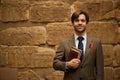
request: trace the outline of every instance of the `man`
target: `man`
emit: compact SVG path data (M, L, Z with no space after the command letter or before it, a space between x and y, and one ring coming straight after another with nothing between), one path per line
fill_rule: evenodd
M87 30L86 30L88 22L89 22L89 17L87 13L83 11L78 11L80 12L74 12L71 17L71 21L74 28L75 34L70 37L66 39L65 39L60 43L58 48L57 49L55 57L54 56L53 68L56 70L64 71L64 80L103 80L104 78L104 70L103 55L102 48L100 40L96 38L92 38L87 35ZM68 58L71 47L77 47L75 48L81 49L82 53L81 54L80 59L75 58L69 61L68 62ZM80 38L81 40L78 39Z

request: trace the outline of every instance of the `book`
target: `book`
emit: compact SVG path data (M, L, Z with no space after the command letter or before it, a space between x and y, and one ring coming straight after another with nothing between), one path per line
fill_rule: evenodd
M81 51L81 50L74 47L73 46L70 50L68 58L68 61L70 61L70 60L75 58L80 59Z

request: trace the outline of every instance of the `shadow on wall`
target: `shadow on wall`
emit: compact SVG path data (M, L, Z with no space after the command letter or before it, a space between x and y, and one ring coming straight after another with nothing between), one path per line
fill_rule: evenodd
M17 69L13 68L0 68L0 80L17 80Z

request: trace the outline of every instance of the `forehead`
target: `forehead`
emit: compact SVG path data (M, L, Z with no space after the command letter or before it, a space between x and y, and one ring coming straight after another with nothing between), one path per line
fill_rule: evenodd
M86 19L85 15L84 14L80 14L77 19Z

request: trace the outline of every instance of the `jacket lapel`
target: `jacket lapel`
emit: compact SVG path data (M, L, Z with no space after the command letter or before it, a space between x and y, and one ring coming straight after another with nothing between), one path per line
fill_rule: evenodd
M69 48L74 47L75 47L75 42L74 35L70 37L68 41L69 41L68 44L69 42L68 46L69 44Z
M90 51L90 44L92 43L92 39L88 37L87 36L86 48L84 58L81 64L82 65L85 61Z

